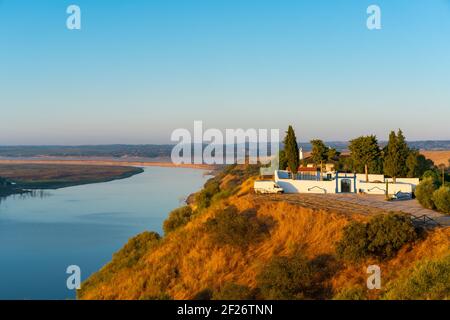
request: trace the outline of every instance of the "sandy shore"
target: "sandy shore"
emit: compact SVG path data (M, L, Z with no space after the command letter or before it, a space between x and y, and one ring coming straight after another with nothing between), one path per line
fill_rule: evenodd
M31 159L30 160L26 159L0 159L0 164L53 164L57 165L61 164L68 165L91 165L114 166L143 166L166 167L189 168L195 169L212 170L216 168L212 165L198 164L176 164L169 162L159 162L137 161L125 161L103 160L60 160L62 159L55 160L51 160L47 159L43 160Z

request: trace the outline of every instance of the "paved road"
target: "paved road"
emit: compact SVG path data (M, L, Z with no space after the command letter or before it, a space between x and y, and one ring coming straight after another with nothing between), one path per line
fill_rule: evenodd
M450 216L442 214L438 212L428 209L423 208L416 199L406 200L400 200L386 201L383 195L370 195L342 194L333 194L331 195L325 195L333 197L337 200L371 207L375 207L381 209L389 211L399 211L407 213L417 217L425 215L431 218L436 221L442 225L446 226L450 226Z

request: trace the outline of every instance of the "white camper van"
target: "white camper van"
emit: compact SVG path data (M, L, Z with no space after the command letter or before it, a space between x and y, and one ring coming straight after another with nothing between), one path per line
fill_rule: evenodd
M254 182L254 187L255 193L265 193L276 194L283 193L284 191L281 187L277 185L274 181L270 180L258 180Z

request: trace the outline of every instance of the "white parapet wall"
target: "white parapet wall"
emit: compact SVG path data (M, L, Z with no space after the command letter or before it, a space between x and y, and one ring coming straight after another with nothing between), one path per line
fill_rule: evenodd
M385 178L384 175L380 174L369 174L368 176L369 182L385 182ZM356 174L356 175L358 181L362 181L366 182L366 175L364 174Z
M354 175L348 174L339 175L338 180L334 179L329 181L297 180L290 179L288 171L275 171L274 177L277 184L283 189L285 193L307 193L330 194L343 192L342 182L347 182L347 191L352 192L350 193L357 192L376 195L382 195L386 194L386 182L388 182L388 194L397 194L398 192L410 194L414 192L416 186L419 182L419 179L402 178L398 178L397 183L393 184L392 179L385 179L383 175L369 175L369 182L365 182L365 175L361 174ZM376 181L383 181L377 183Z
M370 183L360 182L357 184L358 192L362 192L368 194L377 194L382 195L386 194L386 183ZM404 193L412 194L413 190L413 185L406 183L398 183L394 184L392 183L388 183L388 194L395 194L399 192Z
M336 193L336 181L322 181L302 180L298 180L288 179L289 175L284 171L275 171L275 180L278 185L283 189L285 193L316 193L323 194L332 193Z

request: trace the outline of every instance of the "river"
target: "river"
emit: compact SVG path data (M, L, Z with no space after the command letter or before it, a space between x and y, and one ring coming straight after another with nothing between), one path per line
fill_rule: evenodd
M129 238L145 230L155 231L162 234L162 224L170 211L179 206L189 194L200 189L206 180L205 171L193 169L147 167L143 173L122 180L37 192L32 195L17 195L8 197L0 201L0 299L75 299L75 292L67 289L66 282L68 275L65 271L69 265L76 265L80 267L83 280L111 260L112 254L122 247Z

